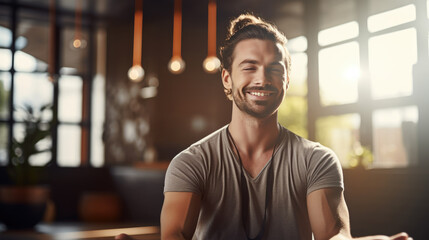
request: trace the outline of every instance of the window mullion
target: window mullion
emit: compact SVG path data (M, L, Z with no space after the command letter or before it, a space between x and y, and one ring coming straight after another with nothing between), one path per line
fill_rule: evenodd
M308 83L308 91L307 95L308 101L308 137L311 141L316 139L316 127L315 127L317 118L320 114L320 102L318 68L319 68L318 55L319 50L318 39L318 34L319 28L318 24L319 8L319 0L313 1L309 0L305 0L304 3L305 12L304 16L305 28L305 35L308 41L308 47L307 51L308 57L308 75L307 79Z
M368 0L355 0L357 12L359 27L359 35L358 39L359 45L360 65L361 71L358 87L358 98L359 112L361 116L360 137L361 144L372 149L372 113L371 86L369 70L369 50L368 45L369 35L370 35L367 27L368 9Z

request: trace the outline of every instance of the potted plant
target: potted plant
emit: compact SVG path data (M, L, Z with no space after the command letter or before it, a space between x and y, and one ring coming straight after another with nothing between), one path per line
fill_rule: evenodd
M10 180L10 185L0 186L0 222L3 222L9 229L26 228L34 227L43 218L49 197L49 189L47 185L42 184L42 179L44 176L44 166L33 166L30 161L32 156L39 153L50 151L50 147L41 147L42 141L47 139L50 135L51 122L43 121L43 115L52 108L50 105L45 105L36 111L31 105L27 105L16 110L24 114L24 134L22 139L13 138L9 154L9 162L7 168ZM49 164L49 160L45 165Z

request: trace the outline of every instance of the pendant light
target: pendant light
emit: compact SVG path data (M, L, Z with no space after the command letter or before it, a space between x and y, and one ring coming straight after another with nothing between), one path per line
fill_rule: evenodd
M55 39L56 31L56 8L55 1L57 0L51 0L50 2L49 15L50 22L49 41L49 51L48 78L53 84L56 80L55 75L55 64L56 66L55 59L56 43Z
M142 81L142 80L144 76L144 70L141 65L142 38L143 11L142 10L143 0L135 0L135 4L134 27L134 31L133 54L133 65L128 71L128 75L129 79L133 81L138 82Z
M74 49L82 49L86 47L87 46L86 39L85 41L82 37L82 0L76 0L75 22L75 28L74 37L71 44L73 50Z
M219 59L217 58L216 53L216 0L209 0L208 9L208 52L207 57L203 62L203 66L204 70L208 73L216 73L219 69L221 64Z
M173 54L168 64L168 68L171 73L175 74L179 74L183 72L185 68L185 63L182 58L181 55L181 42L182 20L182 0L175 0L174 5L174 11L173 34Z

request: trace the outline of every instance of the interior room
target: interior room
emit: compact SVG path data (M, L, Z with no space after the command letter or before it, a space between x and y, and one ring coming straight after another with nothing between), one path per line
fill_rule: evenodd
M356 237L377 234L391 235L400 232L406 232L415 239L428 239L429 199L429 111L427 94L429 90L429 0L144 0L0 0L0 239L111 239L124 230L138 239L160 239L160 214L164 198L163 192L165 172L171 160L188 146L229 123L231 119L231 102L224 95L219 62L219 48L224 42L230 20L242 13L250 12L276 25L288 38L287 46L292 60L290 85L278 112L278 122L298 135L320 143L332 149L338 157L343 169L346 201L349 209L352 235ZM11 194L34 186L39 187L30 193ZM22 208L25 202L30 202L31 209Z

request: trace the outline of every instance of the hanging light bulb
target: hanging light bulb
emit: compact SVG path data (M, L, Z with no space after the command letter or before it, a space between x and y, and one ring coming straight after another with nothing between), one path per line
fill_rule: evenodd
M168 64L168 68L170 72L174 74L178 74L182 73L185 69L185 63L181 56L181 39L182 17L182 0L175 0L174 11L173 35L173 55L171 59Z
M221 63L219 59L215 56L210 56L206 58L203 63L204 70L208 73L215 73L219 70Z
M185 63L181 57L172 57L168 64L168 67L169 71L175 74L178 74L182 73L185 69Z
M144 77L144 70L141 65L133 65L128 71L128 75L129 79L133 81L138 82L142 81Z
M216 0L209 0L208 9L208 53L206 58L203 62L203 69L208 73L215 73L220 69L220 65L221 65L220 61L216 56Z
M81 21L82 23L82 10L81 1L83 0L77 0L76 3L75 23L75 28L73 41L72 39L71 44L72 49L82 49L86 48L87 44L86 39L85 41L82 37L82 29L81 31L82 26Z
M142 37L143 12L142 9L142 0L135 0L134 32L133 53L133 65L128 71L128 75L129 79L133 81L138 82L142 81L144 77L144 70L141 64Z

